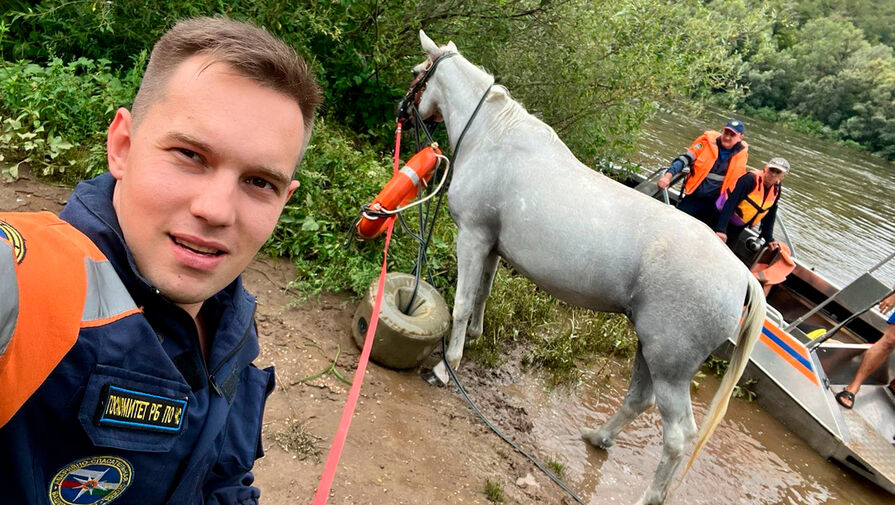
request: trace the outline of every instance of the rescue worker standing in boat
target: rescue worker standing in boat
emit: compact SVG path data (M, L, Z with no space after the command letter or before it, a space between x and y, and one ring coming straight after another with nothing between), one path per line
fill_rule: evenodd
M864 354L856 374L850 383L834 396L838 402L843 408L852 409L855 403L855 398L863 383L871 374L884 364L889 356L895 349L895 312L892 312L887 321L888 325L881 338L871 345ZM895 293L880 302L878 309L884 315L895 308ZM894 397L895 395L895 378L886 386Z
M657 183L660 189L668 188L674 175L683 171L685 167L691 167L691 171L684 184L684 194L677 208L714 228L719 214L714 204L723 191L727 191L733 188L737 180L747 171L748 145L743 139L745 125L740 121L734 119L727 123L721 132L709 130L698 137L684 154L675 159Z
M781 191L781 183L790 169L789 161L781 157L774 157L766 164L762 172L749 172L741 176L732 189L722 193L717 200L716 205L720 212L715 230L718 237L732 247L746 227L754 227L760 225L761 236L773 251L780 245L773 239L773 233Z
M120 504L251 505L259 501L251 469L261 450L262 411L274 384L274 369L259 370L252 363L260 351L254 320L255 299L244 290L240 275L273 231L282 210L299 183L292 178L307 148L321 92L305 61L292 48L262 28L224 18L198 18L177 23L156 43L131 110L118 109L106 135L109 172L79 184L61 213L0 213L0 474L12 484L3 489L3 503L46 505L110 503Z

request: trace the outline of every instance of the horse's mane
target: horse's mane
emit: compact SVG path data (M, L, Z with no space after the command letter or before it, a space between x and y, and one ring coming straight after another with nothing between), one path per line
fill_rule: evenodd
M496 115L494 125L490 131L495 134L495 140L498 140L516 127L528 122L532 127L534 131L542 130L546 133L548 142L553 143L561 142L554 129L527 111L524 106L512 98L506 87L498 84L494 84L485 100L488 103L502 104ZM464 58L462 60L495 82L495 78L485 68L473 64Z
M503 102L495 117L496 120L492 132L496 135L498 139L521 124L527 122L537 130L542 129L546 134L550 143L560 142L559 137L551 127L528 112L523 105L511 97L506 87L495 84L492 88L486 100L488 102L498 103Z

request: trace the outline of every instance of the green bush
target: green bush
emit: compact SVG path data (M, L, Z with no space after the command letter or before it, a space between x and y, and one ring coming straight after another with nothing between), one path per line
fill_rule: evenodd
M265 249L269 253L293 258L298 270L297 285L304 294L346 290L360 295L378 274L382 259L383 237L362 243L352 238L352 225L358 216L362 205L370 203L392 175L392 163L390 155L379 153L363 142L352 143L350 132L325 118L317 122L305 159L296 176L301 185L292 198ZM453 247L455 229L443 203L430 247L428 265L435 275L435 285L445 294L453 291L454 274L447 275L443 272L454 272ZM417 243L396 224L389 252L389 271L411 272L417 254ZM418 214L413 209L404 216L412 230L416 227ZM406 161L413 153L405 147L401 158Z
M73 182L97 175L106 169L105 144L105 132L117 108L132 101L141 71L132 70L120 77L111 69L108 61L82 58L67 63L58 58L52 58L46 66L28 62L0 62L0 154L10 166L6 175L15 177L19 164L28 163L40 174L46 176L55 175ZM143 68L144 53L137 60L137 68Z
M550 370L556 383L576 378L582 366L592 365L599 354L632 357L637 345L636 335L627 318L620 314L601 313L569 306L539 289L529 280L502 266L498 270L486 308L484 335L469 344L470 357L487 366L497 366L501 361L501 356L512 348L523 348L522 363Z
M422 27L440 44L453 39L468 58L492 72L533 114L549 123L585 163L605 167L632 150L636 133L657 100L728 86L736 74L730 47L751 51L751 38L736 36L752 25L741 20L728 22L697 0L616 0L552 2L533 0L508 0L499 2L416 0L265 1L163 0L158 2L77 0L12 0L10 9L0 13L0 132L5 140L0 148L14 168L28 160L39 173L81 179L105 170L104 133L116 107L130 104L150 46L175 20L198 15L222 14L262 25L307 55L326 91L323 111L297 179L302 182L264 251L293 258L297 268L296 286L305 294L329 290L362 293L377 274L381 263L382 239L361 243L349 238L361 205L370 202L391 175L390 136L396 103L410 81L410 68L423 59L416 32ZM630 354L636 345L625 316L605 315L571 308L546 295L527 280L502 267L489 302L485 336L476 345L495 363L498 353L519 340L531 349L525 360L566 373L598 352ZM451 302L456 278L455 228L443 207L428 249L428 264L435 287ZM399 229L389 253L389 270L410 272L418 255L416 241ZM418 222L415 210L404 216L410 224ZM3 59L29 60L14 64ZM405 147L404 160L413 153Z

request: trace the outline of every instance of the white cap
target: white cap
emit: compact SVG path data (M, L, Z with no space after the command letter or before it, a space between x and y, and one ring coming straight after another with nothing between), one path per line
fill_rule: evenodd
M776 168L780 170L785 173L788 173L790 169L790 165L788 161L781 157L774 157L767 163L767 167Z

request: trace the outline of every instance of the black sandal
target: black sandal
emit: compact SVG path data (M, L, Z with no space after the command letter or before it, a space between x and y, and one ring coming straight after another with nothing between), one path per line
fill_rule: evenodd
M836 401L843 407L847 409L852 409L854 405L855 399L855 395L851 392L845 389L835 395ZM843 403L843 398L849 400L850 404Z

